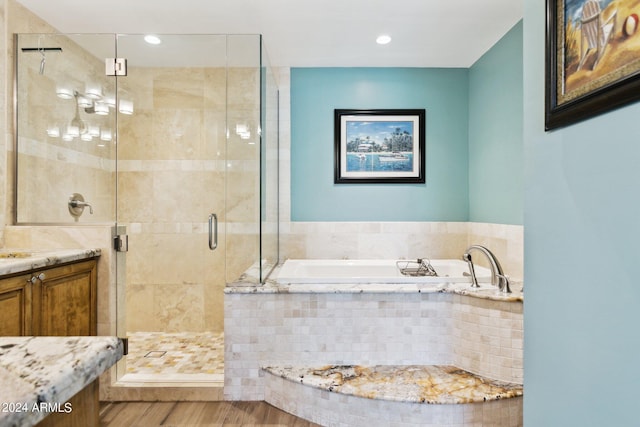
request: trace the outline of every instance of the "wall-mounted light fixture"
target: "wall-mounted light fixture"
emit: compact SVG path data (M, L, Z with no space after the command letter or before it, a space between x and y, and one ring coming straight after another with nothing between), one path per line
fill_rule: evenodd
M83 92L73 89L71 85L60 84L56 86L56 95L62 99L74 99L75 103L75 113L73 117L66 126L62 127L65 132L61 132L61 128L56 124L49 125L46 131L48 136L52 138L61 138L68 142L78 138L84 141L91 141L95 138L101 141L98 145L104 146L104 141L112 141L113 137L111 129L91 124L80 116L80 108L84 109L84 113L91 115L104 116L109 115L111 109L116 108L116 96L111 93L105 93L101 85L94 83L87 83ZM121 114L130 115L134 113L134 104L132 100L128 99L120 99L118 109Z

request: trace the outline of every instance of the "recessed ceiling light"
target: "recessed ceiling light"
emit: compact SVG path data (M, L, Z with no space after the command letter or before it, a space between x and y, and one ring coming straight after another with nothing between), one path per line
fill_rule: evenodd
M161 43L162 42L160 38L154 35L146 35L144 38L145 41L150 44L157 45Z
M392 38L388 35L384 34L379 36L378 36L376 40L377 43L383 45L390 43L391 39Z

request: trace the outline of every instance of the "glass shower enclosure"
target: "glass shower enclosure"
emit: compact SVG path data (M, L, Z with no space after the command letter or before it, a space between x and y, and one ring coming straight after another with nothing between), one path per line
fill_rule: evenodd
M20 34L15 37L16 75L16 160L15 225L113 226L114 236L127 233L128 252L115 252L112 242L105 242L103 251L113 251L116 266L109 287L116 300L113 309L100 308L102 325L115 324L117 329L98 333L125 336L156 334L171 338L172 334L223 334L223 292L225 285L239 281L260 284L278 261L278 90L260 35L159 35L160 44L149 44L143 35L47 34Z

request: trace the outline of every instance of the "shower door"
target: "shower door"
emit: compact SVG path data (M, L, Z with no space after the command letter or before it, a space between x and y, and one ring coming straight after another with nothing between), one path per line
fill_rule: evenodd
M118 332L179 332L222 331L222 296L225 283L225 244L223 223L225 216L226 43L225 36L162 36L160 45L147 44L141 35L119 35L117 45L118 57L127 60L126 76L117 77L119 102L132 106L132 114L120 114L118 118L118 147L117 222L127 228L129 250L126 256L125 329ZM214 219L209 230L209 216L214 214L219 222L217 228ZM217 248L213 251L209 246L210 230L212 243L217 240Z
M119 76L117 82L119 103L127 108L121 109L118 117L117 184L117 224L126 227L128 246L125 263L119 263L121 283L118 294L118 335L129 335L131 353L125 370L130 373L135 353L162 352L172 345L197 346L196 342L219 340L223 332L223 299L225 283L234 281L259 258L259 175L260 65L258 36L197 35L159 35L160 44L148 44L141 35L117 35L117 56L126 60L126 76ZM137 341L150 340L156 347L141 348Z

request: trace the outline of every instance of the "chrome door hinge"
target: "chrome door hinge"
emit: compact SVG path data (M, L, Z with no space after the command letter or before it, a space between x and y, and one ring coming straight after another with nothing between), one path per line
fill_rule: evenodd
M105 71L107 76L127 76L127 62L126 58L105 58Z
M114 249L118 252L127 252L128 250L128 235L124 234L120 235L116 235L114 238Z

